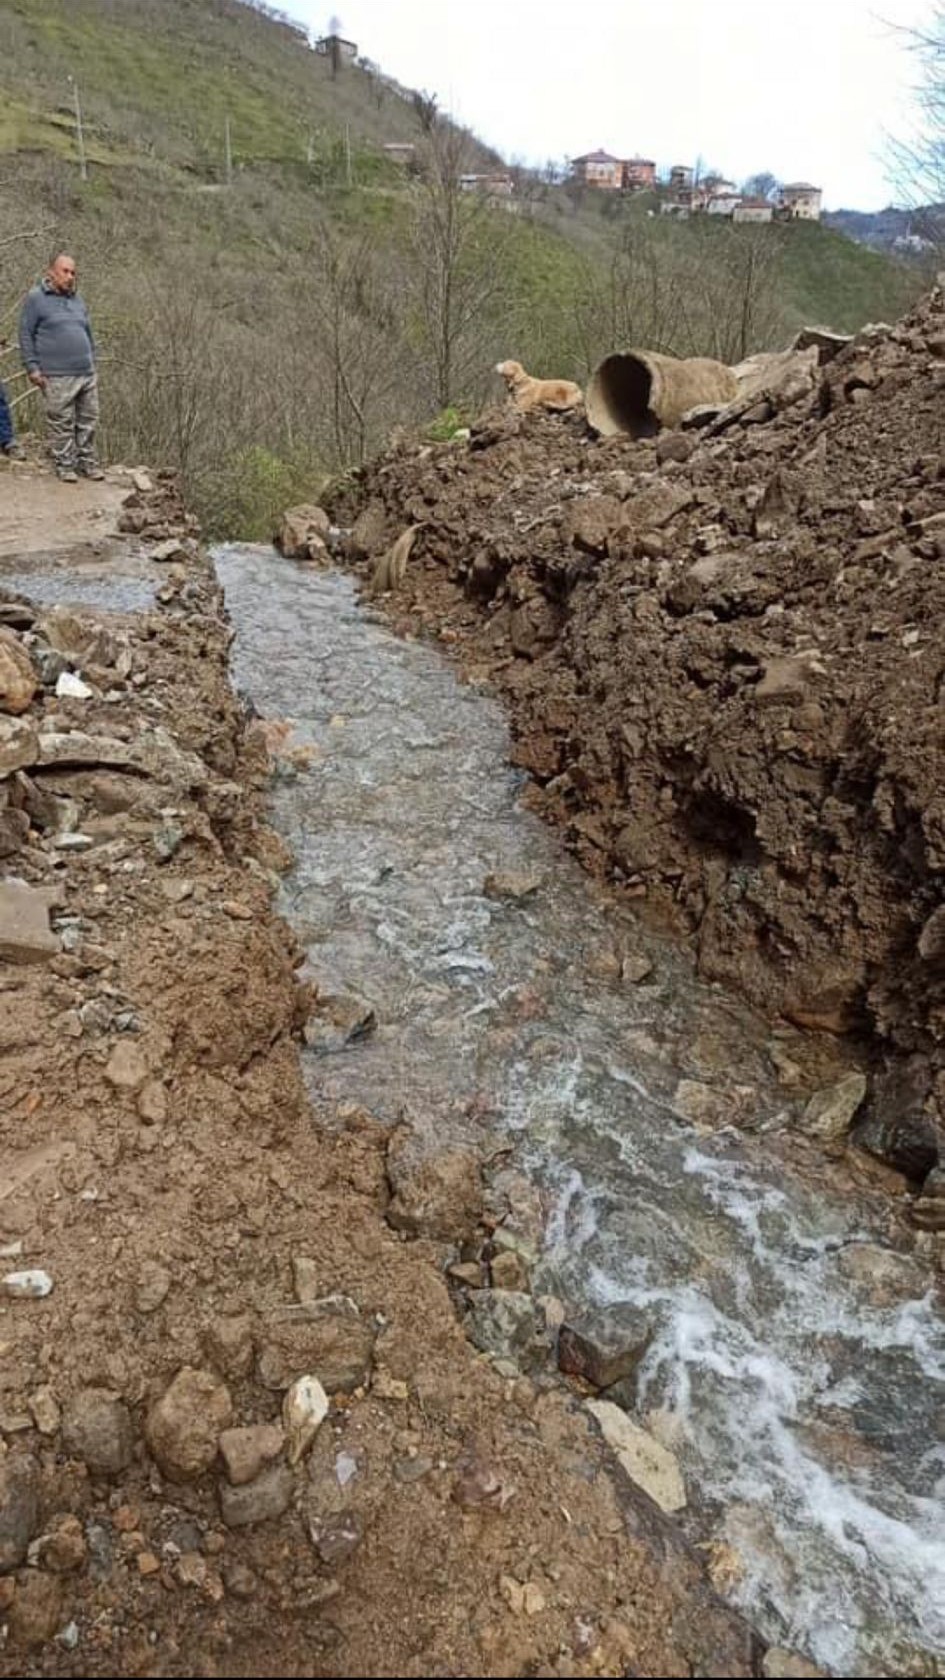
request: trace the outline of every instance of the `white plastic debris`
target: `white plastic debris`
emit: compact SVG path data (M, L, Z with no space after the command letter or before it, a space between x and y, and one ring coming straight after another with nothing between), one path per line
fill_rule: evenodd
M56 685L56 695L60 698L88 699L92 697L94 691L78 674L67 671L63 671L58 677Z
M49 1295L53 1289L53 1281L47 1272L38 1268L5 1274L2 1280L3 1293L13 1298L32 1299L40 1299Z
M306 1375L299 1378L286 1393L283 1403L283 1421L287 1437L288 1459L291 1465L298 1463L310 1445L329 1409L328 1397L321 1383L313 1376Z

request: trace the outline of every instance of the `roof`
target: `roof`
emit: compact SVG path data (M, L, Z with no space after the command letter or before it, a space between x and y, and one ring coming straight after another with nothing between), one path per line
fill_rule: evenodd
M785 183L781 190L786 193L794 193L798 192L813 193L820 193L823 189L806 182L796 182L792 183Z
M655 160L639 157L633 157L625 160L626 167L634 166L656 169Z
M597 151L571 159L573 163L610 163L617 164L620 160L614 156L602 150Z
M756 196L742 197L740 208L761 209L773 210L773 206L769 200L765 198Z

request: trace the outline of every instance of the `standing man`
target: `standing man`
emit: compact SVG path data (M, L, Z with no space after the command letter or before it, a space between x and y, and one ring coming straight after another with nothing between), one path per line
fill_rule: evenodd
M104 477L95 457L95 435L99 412L94 342L87 307L76 289L77 270L74 259L65 253L57 253L40 283L29 292L20 317L20 351L31 382L43 392L53 458L58 479L74 484L80 475L98 481Z

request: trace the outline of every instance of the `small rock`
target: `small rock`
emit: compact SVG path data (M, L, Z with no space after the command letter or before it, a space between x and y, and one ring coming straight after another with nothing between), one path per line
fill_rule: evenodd
M161 1469L171 1480L187 1481L197 1479L211 1467L216 1456L220 1433L229 1427L232 1420L232 1404L228 1390L211 1372L184 1367L148 1413L145 1432L150 1451Z
M301 1378L315 1372L326 1393L350 1392L366 1383L371 1369L375 1332L368 1322L344 1312L321 1312L310 1318L297 1315L271 1325L257 1356L257 1373L264 1386L273 1390L286 1390Z
M763 706L792 704L809 698L811 666L807 660L788 657L771 659L764 665L762 677L753 691L756 704Z
M208 1566L205 1558L198 1551L188 1551L181 1554L174 1567L174 1575L180 1585L187 1587L199 1588L205 1585L208 1572Z
M471 1151L460 1149L445 1150L434 1154L424 1154L422 1146L407 1129L394 1133L387 1148L387 1171L393 1197L387 1211L388 1223L412 1236L459 1242L472 1236L481 1213L482 1193L479 1162Z
M28 1454L10 1453L0 1461L0 1575L6 1575L23 1563L39 1525L39 1467L36 1460Z
M672 430L665 430L657 438L655 448L657 462L661 464L671 461L683 463L689 459L695 446L695 440L688 434Z
M639 984L646 980L653 972L653 962L644 953L634 953L624 956L621 968L621 979L630 984Z
M6 1296L16 1299L41 1299L47 1297L53 1290L53 1281L47 1272L39 1268L7 1273L2 1279L2 1290Z
M43 1644L54 1637L62 1622L64 1602L61 1583L54 1575L30 1569L18 1578L16 1594L8 1616L8 1637L13 1646L35 1647Z
M51 1436L57 1433L61 1422L61 1410L56 1396L51 1387L45 1385L30 1396L28 1403L37 1429L41 1434Z
M166 864L174 858L186 839L186 831L177 823L165 822L155 829L152 840L156 857L159 863Z
M294 1290L297 1302L304 1305L311 1305L318 1300L321 1290L317 1262L310 1258L300 1256L293 1257L292 1264Z
M37 761L39 753L38 735L32 725L24 719L11 719L0 717L0 778L4 778L17 772L32 767Z
M77 1650L80 1640L80 1634L78 1626L74 1620L70 1620L56 1635L57 1642L66 1650L71 1652Z
M254 914L252 907L242 901L229 899L222 902L221 909L230 919L241 921L252 921Z
M69 1454L82 1460L93 1475L107 1477L119 1476L130 1465L133 1455L134 1433L130 1412L119 1396L109 1390L98 1388L86 1388L66 1402L63 1409L62 1432L64 1450Z
M140 1577L148 1577L158 1574L161 1568L160 1560L152 1551L146 1550L137 1554L136 1561Z
M288 1460L291 1466L297 1464L310 1445L329 1410L328 1398L322 1385L316 1378L306 1375L298 1379L287 1392L283 1401L283 1419L288 1445Z
M478 1289L484 1288L486 1281L483 1274L483 1266L478 1262L457 1262L450 1264L447 1268L447 1274L449 1278L467 1288Z
M82 699L90 699L95 691L78 675L69 671L62 671L57 679L55 690L57 697L61 698Z
M254 1596L258 1588L258 1579L251 1569L238 1561L228 1561L223 1565L222 1576L226 1591L238 1599L247 1600Z
M395 1460L393 1466L394 1478L402 1485L410 1485L422 1479L431 1472L434 1467L433 1460L419 1456L415 1458L408 1457Z
M500 1473L496 1466L474 1446L463 1453L457 1463L457 1474L453 1485L452 1496L455 1502L465 1509L488 1508L504 1510L514 1495L514 1487Z
M87 1547L82 1524L76 1516L68 1514L61 1517L50 1531L42 1536L35 1544L39 1561L42 1567L56 1574L67 1574L81 1569L86 1561Z
M282 1515L288 1507L294 1490L294 1480L292 1472L286 1464L277 1464L246 1485L235 1487L225 1483L219 1487L221 1515L226 1526L231 1528L250 1526Z
M166 1088L160 1080L149 1080L140 1090L137 1101L138 1114L145 1125L160 1125L166 1121L168 1109Z
M670 1513L684 1508L686 1504L685 1488L677 1459L647 1432L634 1423L620 1408L608 1401L594 1400L585 1403L599 1424L602 1434L631 1480L645 1491L663 1511Z
M762 1660L762 1672L767 1680L826 1680L824 1671L815 1666L807 1659L788 1649L770 1647Z
M837 1142L845 1136L867 1093L867 1079L861 1072L853 1071L834 1084L818 1092L810 1099L799 1122L800 1129L809 1135L830 1142Z
M520 1255L510 1250L496 1254L490 1264L491 1280L493 1288L521 1292L527 1291L529 1281L527 1269Z
M148 550L148 556L153 561L161 563L187 559L188 551L178 538L170 538L156 544Z
M224 1375L235 1381L245 1378L253 1364L254 1350L252 1319L247 1315L231 1315L218 1317L206 1327L203 1337L204 1348L209 1360L221 1370Z
M156 1261L146 1261L141 1264L133 1289L132 1302L136 1312L148 1315L156 1311L164 1302L171 1288L172 1278L168 1269Z
M175 877L173 878L163 878L160 882L161 891L166 899L173 904L183 903L194 895L194 883L190 879Z
M918 949L921 959L930 964L939 964L945 960L945 905L940 905L926 920L919 935Z
M328 1566L333 1566L350 1556L360 1543L362 1536L361 1521L355 1512L347 1512L329 1519L312 1518L309 1527L311 1541L321 1561Z
M485 897L495 900L508 899L519 901L534 894L542 884L542 877L536 873L524 871L507 870L493 872L487 875L483 883L483 893Z
M58 892L32 887L19 882L5 881L0 884L0 959L17 964L29 964L46 960L60 953L60 941L49 929L49 912L58 900Z
M504 1359L510 1359L525 1369L546 1363L550 1352L550 1345L542 1312L530 1294L502 1290L493 1292L481 1292L471 1297L465 1327L469 1339L482 1351Z
M135 490L141 494L151 494L154 490L154 482L148 471L142 468L132 470L131 480Z
M566 1321L560 1328L558 1343L558 1366L564 1373L580 1377L602 1390L634 1375L652 1340L652 1326L644 1315L626 1306L609 1314L577 1321Z
M131 1038L123 1038L116 1043L104 1071L104 1078L117 1089L132 1091L138 1090L148 1078L149 1068L147 1060L139 1044Z
M266 1465L279 1456L285 1444L285 1437L282 1428L270 1423L224 1430L219 1437L219 1450L229 1482L234 1486L242 1486L252 1481Z
M334 1054L363 1039L375 1031L378 1022L373 1006L365 1000L352 994L322 995L318 997L318 1015L309 1019L304 1028L305 1043L320 1054Z
M540 1587L534 1582L522 1583L513 1577L504 1574L499 1580L499 1590L514 1615L524 1614L531 1616L541 1613L546 1607L546 1598Z
M40 686L29 653L15 632L6 626L0 626L0 711L16 715L27 710Z

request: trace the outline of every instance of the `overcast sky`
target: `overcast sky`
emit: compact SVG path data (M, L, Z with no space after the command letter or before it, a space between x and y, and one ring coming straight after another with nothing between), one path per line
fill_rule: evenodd
M603 147L621 156L640 154L663 164L705 162L740 180L757 169L823 186L827 207L879 208L896 196L882 160L886 134L900 134L909 123L911 66L900 29L929 20L934 0L592 0L338 0L280 0L285 11L322 33L334 14L362 52L403 83L437 93L441 104L509 158L538 163Z

